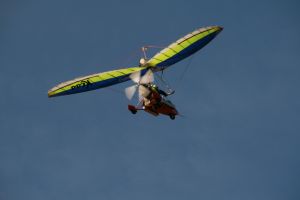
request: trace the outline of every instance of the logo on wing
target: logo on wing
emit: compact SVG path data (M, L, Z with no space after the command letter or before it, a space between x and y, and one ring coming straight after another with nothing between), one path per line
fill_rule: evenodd
M74 89L76 89L84 87L88 87L92 84L91 83L88 79L84 80L83 80L78 83L75 85L71 86L72 91Z

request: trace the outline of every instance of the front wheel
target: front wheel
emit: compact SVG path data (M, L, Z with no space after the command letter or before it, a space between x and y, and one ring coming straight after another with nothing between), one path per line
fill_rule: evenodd
M137 110L130 110L132 114L136 114L137 112Z
M137 112L137 111L136 107L132 105L128 105L128 109L132 114L136 114Z
M175 119L175 115L170 115L170 117L169 115L170 119L174 120Z

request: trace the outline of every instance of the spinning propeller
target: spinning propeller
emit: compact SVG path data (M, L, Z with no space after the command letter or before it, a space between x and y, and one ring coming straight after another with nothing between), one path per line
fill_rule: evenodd
M153 72L150 70L149 70L142 76L141 77L141 72L136 72L132 74L129 76L131 80L135 83L136 83L135 85L128 87L125 89L125 93L128 99L131 100L137 90L138 90L139 101L140 99L140 102L142 98L146 96L150 93L149 89L142 85L145 84L152 83L154 80Z

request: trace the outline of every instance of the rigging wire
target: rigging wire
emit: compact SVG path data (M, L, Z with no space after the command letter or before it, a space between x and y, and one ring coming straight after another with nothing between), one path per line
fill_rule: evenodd
M147 60L146 50L147 52L148 48L156 48L161 49L165 48L165 47L154 45L146 45L141 48L141 50L136 50L131 52L130 56L129 56L125 59L124 59L122 63L125 63L127 65L129 62L131 60L136 56L141 53L138 52L140 52L143 54L140 54L146 58ZM103 88L106 89L112 92L124 95L124 91L113 87L106 87L108 88ZM134 98L138 100L138 98L135 94ZM142 52L141 51L142 49Z
M160 49L166 48L165 47L154 45L147 45L145 46L144 46L141 48L143 55L146 60L148 59L147 56L147 54L146 53L149 48L153 48Z
M192 56L191 56L188 61L188 62L184 68L184 70L181 74L177 81L176 80L176 84L173 88L175 89L172 89L165 79L164 76L164 70L161 71L161 75L156 74L154 73L155 75L158 79L166 88L169 92L171 92L177 90L180 86L181 85L188 70L191 65L192 61L194 57Z
M182 71L180 78L179 76L179 79L176 83L175 89L176 88L177 90L180 86L182 82L183 81L186 74L191 65L192 61L194 57L194 55L192 55L189 59L187 64L184 69L183 73Z
M173 90L164 78L163 75L164 70L162 70L161 73L161 75L159 75L155 73L154 74L158 79L163 86L164 84L164 87L169 91L167 92L172 92Z
M142 47L147 49L148 48L156 48L161 49L165 48L165 46L151 45L147 45Z
M172 92L178 89L181 85L187 72L190 67L191 64L194 57L193 55L189 58L188 62L184 68L184 69L180 76L176 82L176 85L172 88L169 83L165 80L164 75L164 70L162 70L160 75L157 74L159 73L153 73L156 78L157 76L157 80L159 80L162 85L166 88L168 92ZM149 48L164 48L166 47L152 45L142 46L142 51L145 57L146 52L148 49ZM116 88L110 87L109 88L105 88L115 93L124 94L124 91L122 91ZM137 52L137 51L132 55L131 55L127 62L132 58L135 53L136 56ZM138 99L135 95L134 98Z

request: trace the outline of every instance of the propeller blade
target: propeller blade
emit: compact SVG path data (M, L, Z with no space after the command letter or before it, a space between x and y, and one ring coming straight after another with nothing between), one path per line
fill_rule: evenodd
M150 70L149 70L144 74L145 75L141 77L141 71L133 73L129 76L132 81L136 83L136 85L128 87L125 89L125 93L128 99L131 100L135 93L138 88L138 94L140 102L144 97L146 97L150 94L150 90L146 87L140 84L145 84L152 83L154 80L153 72Z
M154 82L154 79L153 72L150 70L149 69L141 79L139 83L141 84L145 84Z
M141 78L141 74L139 70L138 72L133 73L129 76L132 81L136 83L139 83Z
M131 100L134 95L136 91L137 87L136 85L132 85L134 86L127 87L125 90L126 97L130 100Z
M141 84L138 88L139 99L140 101L144 98L142 97L146 97L150 94L150 90L144 86L142 85Z

